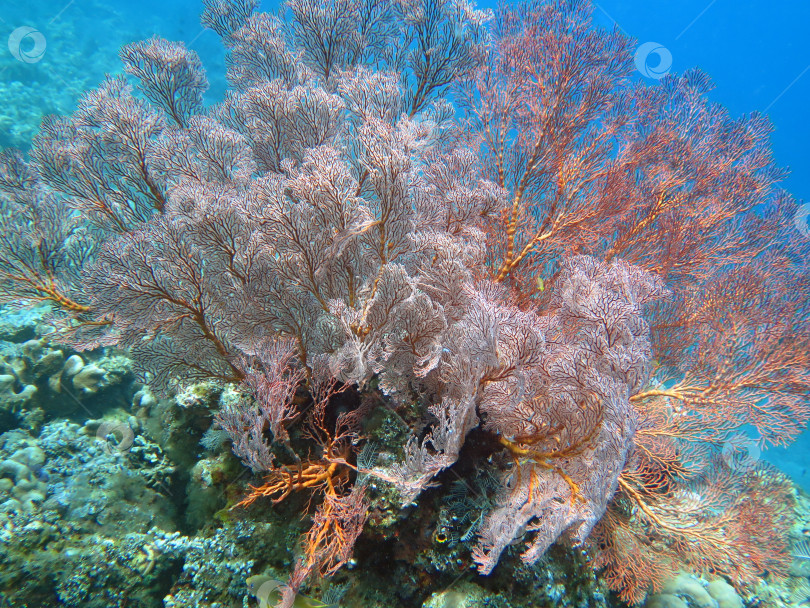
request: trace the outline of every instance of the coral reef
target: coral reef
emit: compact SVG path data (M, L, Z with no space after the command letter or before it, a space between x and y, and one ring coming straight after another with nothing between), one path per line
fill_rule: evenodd
M129 591L138 584L131 575L136 554L120 540L133 531L147 532L152 526L174 529L172 501L153 488L155 479L164 479L172 471L160 471L163 465L148 463L149 475L143 474L142 451L123 452L116 449L79 425L64 421L45 423L37 437L22 430L13 430L0 435L0 452L3 456L0 513L4 539L0 559L4 565L0 586L0 597L15 606L37 601L40 606L58 602L73 606L124 606Z
M26 420L29 427L34 428L44 420L75 415L84 416L110 408L128 406L141 385L135 380L131 359L119 352L108 352L101 348L91 352L78 353L69 347L52 342L48 337L54 329L44 322L42 308L2 315L8 324L15 324L15 331L7 330L0 341L0 412L6 422L0 430L12 428L21 420Z
M491 606L496 605L493 600L486 591L474 584L466 582L454 586L441 592L434 593L423 605L423 608L475 608L478 606L486 605Z
M33 513L45 499L47 485L41 478L45 456L42 450L35 445L29 445L15 450L7 459L0 461L0 496L7 498L0 507L3 511Z
M709 581L701 580L689 575L682 574L665 585L660 593L649 596L645 604L646 608L743 608L743 602L736 590L723 579L717 579Z
M768 150L769 125L758 114L736 119L708 99L709 79L696 69L649 86L632 78L632 41L593 26L587 1L550 0L499 6L497 17L463 0L357 1L287 0L280 14L259 13L257 0L204 0L202 23L219 34L226 49L229 89L220 105L206 106L208 77L196 50L157 36L121 47L122 71L83 95L72 115L47 117L28 152L0 151L0 301L14 306L47 304L44 322L2 332L0 375L2 514L5 524L3 599L82 605L242 606L260 598L246 581L271 580L279 608L292 608L348 582L344 602L369 606L599 606L615 601L675 608L739 608L757 586L789 574L798 494L783 474L739 455L739 433L757 431L756 446L787 445L810 419L810 283L806 269L810 245L791 228L796 203L776 187L781 174Z

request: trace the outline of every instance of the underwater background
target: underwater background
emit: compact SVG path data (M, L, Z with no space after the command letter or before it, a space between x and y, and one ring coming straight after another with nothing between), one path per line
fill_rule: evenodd
M213 384L197 384L163 403L135 380L131 362L120 354L67 354L42 339L45 326L41 309L0 311L0 354L15 376L40 387L37 396L18 394L0 405L0 488L33 512L46 503L48 515L18 531L6 525L0 532L0 608L17 608L58 605L100 607L149 606L186 607L272 606L274 597L248 592L270 579L255 580L253 554L293 545L305 529L297 513L283 510L260 523L232 519L224 507L240 497L230 485L245 472L224 444L227 438L208 431L211 411L229 402L229 390ZM810 3L801 1L721 0L601 0L595 3L594 21L605 28L615 26L645 49L637 63L643 79L700 66L716 85L709 98L727 107L733 116L755 112L766 113L775 127L771 140L776 164L791 170L782 186L802 201L810 200L810 39ZM126 44L153 36L180 41L200 55L211 87L205 92L205 104L221 103L227 87L225 53L219 36L200 25L201 4L192 0L147 0L139 3L98 0L59 0L1 1L0 38L10 42L0 48L0 148L28 149L44 115L73 113L82 94L102 82L106 74L124 74L117 51ZM424 608L613 605L607 586L587 568L588 555L571 555L554 546L541 566L522 567L487 591L464 582L426 599ZM687 577L673 581L668 599L649 598L646 605L658 608L742 608L743 600L718 578L707 586ZM301 596L294 606L405 606L385 590L393 583L383 567L364 574L365 592L341 601L340 583L318 600ZM790 447L751 452L789 475L796 484L810 493L810 434L806 430ZM790 591L758 590L767 605L799 605L810 600L810 546L802 547L793 566ZM429 532L436 551L405 556L426 572L448 571L459 556L448 550L441 526ZM119 437L129 456L95 440L127 422L168 438L160 447L141 435ZM810 530L810 499L800 494L805 516L796 527ZM23 60L14 54L14 32L23 37ZM54 387L67 382L81 399L76 401ZM27 580L34 584L23 593L8 587ZM379 425L396 434L396 421L384 420ZM278 4L264 1L259 10L274 11ZM343 579L358 576L351 561ZM176 584L177 593L154 599ZM42 429L35 441L25 429ZM477 8L495 8L495 2L481 2ZM416 589L425 582L415 579L406 583ZM178 484L183 485L184 496L175 495ZM292 554L278 561L292 565ZM137 412L152 411L147 419Z
M806 115L806 101L810 96L810 46L807 39L810 4L796 0L767 1L763 0L684 0L676 3L663 0L607 0L595 3L595 22L606 27L615 26L641 44L653 41L666 48L671 55L669 71L682 72L691 67L699 67L710 74L716 88L710 98L728 107L732 115L756 112L768 114L775 128L771 141L778 164L792 171L782 185L799 199L810 200L810 122ZM99 83L107 73L123 72L116 53L123 44L155 35L183 42L198 52L208 70L211 83L206 102L218 102L224 93L224 49L213 30L204 30L199 23L200 6L194 1L94 2L79 0L70 2L33 0L28 2L4 2L0 10L0 23L8 35L23 24L43 32L48 46L39 61L29 64L18 62L3 48L1 85L3 110L0 146L24 146L38 127L40 117L51 112L69 113L82 92ZM276 10L279 3L263 0L259 10ZM477 3L478 8L495 8L496 2Z

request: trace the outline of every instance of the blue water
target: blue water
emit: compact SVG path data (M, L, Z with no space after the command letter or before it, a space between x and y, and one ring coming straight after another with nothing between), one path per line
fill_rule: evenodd
M672 69L678 73L696 65L709 74L716 85L712 98L726 106L733 115L761 111L769 116L775 128L772 139L775 158L780 165L790 167L791 175L783 185L799 199L810 200L810 120L807 113L807 101L810 97L810 47L806 32L810 24L810 3L797 0L680 0L676 2L661 0L605 0L597 3L596 18L605 25L615 24L640 42L655 41L669 49L673 59Z
M678 0L603 0L596 3L595 20L605 26L617 25L621 30L641 43L651 41L659 43L672 53L672 71L680 72L696 65L710 74L716 86L711 98L727 106L733 115L762 111L769 116L775 128L772 138L774 155L778 163L792 172L783 185L799 199L810 200L810 124L806 105L810 95L810 47L806 32L810 24L810 3L799 0ZM60 28L66 24L79 24L81 28L70 37L70 42L81 41L90 47L100 46L102 52L93 52L93 61L83 62L82 69L86 83L95 84L108 71L121 69L113 54L120 44L157 34L169 39L182 40L201 54L212 84L209 98L213 101L223 93L224 82L218 77L223 67L223 55L218 37L211 31L204 31L199 23L200 3L194 0L94 3L91 9L87 3L67 0L39 0L21 3L5 1L0 6L0 29L4 39L16 27L27 25L42 31L50 43L42 61L32 65L18 77L38 79L42 71L59 70L59 38L65 34ZM68 79L62 83L74 97L80 90ZM260 10L274 10L279 3L265 0ZM497 2L487 0L478 6L493 8ZM0 83L10 75L0 73ZM36 107L39 99L28 99Z
M674 2L659 0L606 0L596 3L595 19L605 26L615 25L641 42L654 41L666 47L672 54L672 71L679 72L696 65L709 74L716 86L710 97L727 107L732 115L755 112L767 114L773 124L772 147L776 162L792 171L782 185L799 199L810 200L810 118L807 111L807 101L810 97L810 46L807 39L807 30L810 25L810 3L796 0L681 0ZM789 448L771 448L763 454L764 458L779 466L806 490L810 492L810 467L806 461L810 450L810 433L806 432Z

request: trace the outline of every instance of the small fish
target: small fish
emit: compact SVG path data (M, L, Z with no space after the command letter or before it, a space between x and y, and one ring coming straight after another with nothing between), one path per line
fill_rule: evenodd
M250 594L257 598L259 608L274 608L280 600L281 596L281 589L284 584L283 582L266 575L254 575L246 579L246 583ZM334 605L330 605L298 593L293 603L293 608L338 608Z
M538 276L536 282L537 290L541 292L543 292L545 288L544 281L542 277Z

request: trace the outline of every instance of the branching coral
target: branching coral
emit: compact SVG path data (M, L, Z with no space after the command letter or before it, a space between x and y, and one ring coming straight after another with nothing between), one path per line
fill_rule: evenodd
M253 0L206 2L203 22L224 37L231 89L220 106L202 108L206 77L195 52L158 38L128 46L120 54L140 93L120 77L87 94L74 116L47 120L28 157L6 152L0 159L0 201L8 230L0 241L3 299L49 300L63 313L63 338L83 347L112 342L129 349L155 390L200 378L240 383L250 396L219 411L218 424L232 437L234 452L265 482L254 486L242 506L308 492L314 506L312 526L282 599L288 607L309 574L331 575L347 560L367 518L366 478L386 480L411 504L458 460L472 431L489 439L469 457L498 469L501 485L470 554L483 575L491 572L510 543L525 540L524 561L535 563L558 538L592 547L612 584L634 602L680 567L719 570L743 586L756 577L728 547L743 546L757 568L780 568L781 545L744 532L747 524L782 531L788 521L783 481L766 473L730 470L718 456L731 434L751 424L766 444L786 444L808 420L809 243L790 230L794 204L774 187L780 175L767 152L768 124L759 116L734 120L705 99L709 79L694 70L651 87L632 81L629 39L591 27L586 2L533 1L500 10L497 21L462 0L288 2L286 18L257 13ZM355 390L365 397L378 385L392 408L416 408L401 459L386 466L362 467L355 459L370 401L340 411L340 396ZM645 563L624 559L628 547L644 548Z

